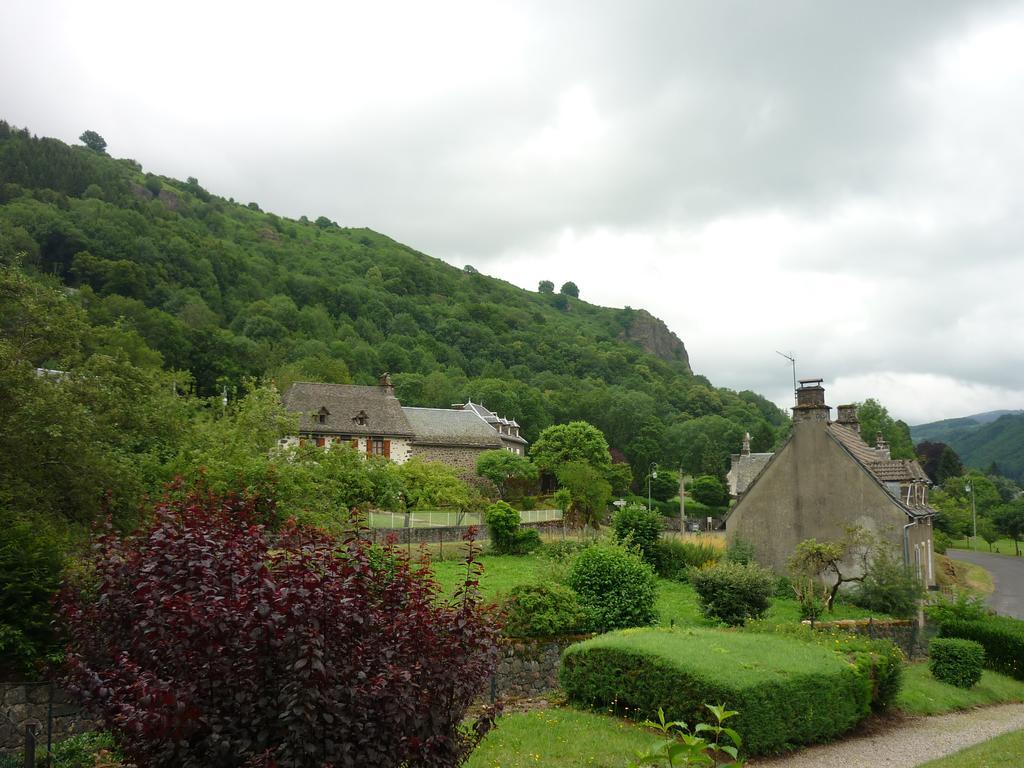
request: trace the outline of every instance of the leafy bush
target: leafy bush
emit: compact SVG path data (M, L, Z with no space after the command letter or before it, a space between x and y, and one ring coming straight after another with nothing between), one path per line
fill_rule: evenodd
M113 759L118 759L119 755L116 744L111 734L107 732L90 731L74 735L53 744L52 755L52 768L93 768L98 764L96 756L105 751Z
M688 487L688 494L696 501L709 507L722 507L727 505L729 501L728 489L718 478L708 475L703 475L694 479Z
M861 672L838 653L818 645L780 635L733 632L701 628L661 629L615 631L571 646L564 651L560 679L569 701L577 705L614 711L641 719L653 717L661 706L669 719L696 722L702 715L701 701L726 701L740 712L734 725L751 754L765 754L795 745L828 741L845 732L870 712L870 683Z
M938 554L946 554L947 550L952 544L952 538L945 532L937 529L933 529L933 534L932 539L934 552Z
M662 517L658 512L637 506L626 506L615 513L612 524L618 542L638 546L645 560L652 562L653 551L661 539L661 534L663 530Z
M648 559L660 577L682 581L688 579L688 568L700 568L708 564L717 562L721 556L721 552L713 546L709 545L671 539L659 540L651 551Z
M877 554L863 580L849 594L850 601L863 608L899 618L911 618L917 611L919 602L925 595L925 589L921 582L911 570L890 554L884 551Z
M451 602L441 601L428 571L411 566L403 552L385 544L388 569L375 568L366 542L355 539L341 546L321 532L286 525L274 540L254 521L254 500L192 492L156 505L149 526L122 540L110 532L95 542L93 579L65 587L60 609L68 629L67 685L116 737L127 756L138 764L155 767L288 765L304 768L346 764L377 766L423 765L435 768L458 765L479 739L461 727L467 710L497 664L497 632L474 587L479 570L470 547L466 582ZM487 716L478 721L477 734L488 730Z
M497 553L519 555L526 554L539 547L541 543L537 530L521 528L519 512L506 502L499 501L487 508L485 520L490 534L492 547Z
M535 497L528 495L524 495L520 501L520 506L522 510L532 510L536 508L537 501Z
M960 592L951 600L941 596L937 596L936 600L925 608L926 613L930 620L939 625L955 621L983 621L991 616L991 612L982 597Z
M614 629L650 625L655 619L656 578L651 568L636 555L622 547L611 545L594 545L582 551L572 565L568 578L568 584L578 594L581 604L588 612L595 628L601 631Z
M716 717L716 724L699 723L692 726L680 721L667 722L662 707L658 711L658 721L647 720L640 725L660 731L661 739L645 752L638 752L637 762L630 762L629 768L640 768L644 766L668 766L713 765L718 768L718 754L723 753L728 755L735 761L721 768L745 768L745 763L738 760L738 753L742 745L742 738L735 730L721 724L726 720L740 714L720 706L704 704ZM700 734L714 734L714 740ZM721 738L726 735L731 744Z
M961 688L970 688L980 680L986 652L981 644L971 640L939 637L932 640L929 645L929 669L934 677L939 680Z
M1000 616L991 616L977 621L952 620L940 623L940 636L973 640L983 645L987 667L1011 676L1019 680L1024 680L1024 621Z
M530 584L513 587L505 603L506 620L505 633L513 637L566 635L585 631L587 627L587 615L581 606L575 591L558 584Z
M689 579L697 594L702 613L708 618L734 626L743 624L746 620L760 618L769 607L775 590L775 577L772 572L755 564L742 565L724 560L709 568L691 570Z
M754 545L750 542L742 539L736 538L729 545L726 554L726 558L731 562L742 564L747 564L755 562L755 550Z
M852 662L867 682L871 693L871 708L875 711L884 711L895 701L902 687L905 657L900 648L890 641L882 639L875 639L836 628L820 629L798 624L771 625L766 622L754 622L745 631L758 631L780 634L807 642L814 643L843 655Z

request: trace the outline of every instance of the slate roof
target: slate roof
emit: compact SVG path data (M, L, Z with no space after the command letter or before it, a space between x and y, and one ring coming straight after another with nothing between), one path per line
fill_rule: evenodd
M496 431L473 410L457 410L411 407L403 407L403 411L414 433L413 444L499 449L503 448L502 437Z
M727 478L731 495L736 496L743 493L763 470L774 454L770 453L759 453L741 454L731 465Z
M495 412L491 411L481 404L470 401L464 404L456 404L455 408L473 412L496 430L498 430L498 425L514 427L519 429L520 425L514 419L510 420L499 416ZM505 433L501 433L501 438L508 442L519 443L526 445L527 441L517 435L513 435Z
M867 445L857 430L840 423L834 422L829 424L830 433L852 453L856 459L867 468L882 482L913 482L917 481L930 482L917 460L883 458L877 450Z
M415 433L400 403L387 387L296 382L282 395L282 404L287 411L300 414L300 431L306 433L341 435L350 435L412 437ZM325 408L325 423L319 423L317 416ZM357 419L361 415L365 415L365 423L361 425Z

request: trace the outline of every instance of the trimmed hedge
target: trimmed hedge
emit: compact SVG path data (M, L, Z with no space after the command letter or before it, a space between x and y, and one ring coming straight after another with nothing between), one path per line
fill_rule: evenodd
M606 711L610 709L637 719L656 718L658 708L663 706L666 719L700 723L707 717L704 702L720 703L741 713L729 723L742 735L745 750L753 755L777 752L792 746L830 741L851 728L871 711L871 682L841 655L819 645L779 635L696 628L676 629L631 629L603 635L566 648L559 678L569 700L575 704Z
M968 621L953 620L940 624L940 636L946 638L958 638L972 640L982 645L985 653L987 667L1020 680L1024 680L1024 621L1001 616L994 616L982 620Z
M929 648L929 669L934 677L943 682L965 689L970 688L981 679L985 653L983 646L979 642L957 638L936 638L931 641Z

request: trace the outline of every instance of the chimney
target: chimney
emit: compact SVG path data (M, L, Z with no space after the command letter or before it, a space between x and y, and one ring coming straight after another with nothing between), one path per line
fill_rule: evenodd
M847 404L837 406L837 423L847 426L859 433L860 427L856 404Z
M878 455L878 459L887 460L891 459L890 452L890 447L880 430L876 434L875 450Z
M828 423L830 414L830 407L825 404L822 383L823 379L800 379L796 394L797 404L793 409L793 423L809 421Z
M750 455L751 450L750 445L750 436L749 432L746 432L743 439L741 451L741 455Z
M386 396L394 396L394 388L389 373L386 372L380 375L378 383L380 387L382 387Z

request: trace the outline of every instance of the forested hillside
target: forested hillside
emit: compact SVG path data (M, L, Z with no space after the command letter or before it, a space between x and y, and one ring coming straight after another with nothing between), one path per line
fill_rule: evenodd
M602 429L611 445L625 453L639 477L651 462L721 475L744 430L752 433L754 450L769 450L788 423L783 412L756 393L723 390L691 372L683 344L662 323L642 310L601 308L579 299L575 285L526 291L467 267L463 271L369 230L342 227L322 216L292 220L212 195L193 177L184 182L145 173L137 161L109 157L104 151L34 136L0 123L0 260L36 280L57 278L86 315L93 349L126 357L135 367L171 370L178 391L235 397L246 377L268 377L282 387L295 380L369 383L389 370L404 404L437 407L470 398L519 421L531 441L549 424L584 418ZM46 367L51 363L43 352L34 363Z
M988 470L994 467L995 471L1018 482L1024 481L1024 412L1004 411L946 420L911 427L915 441L927 440L944 442L952 447L965 465L979 469Z

